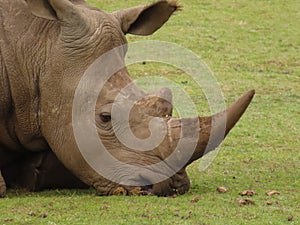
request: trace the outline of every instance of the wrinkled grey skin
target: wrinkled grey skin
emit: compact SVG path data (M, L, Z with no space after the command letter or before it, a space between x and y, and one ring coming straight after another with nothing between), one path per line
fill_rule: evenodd
M177 119L171 118L172 113L171 96L169 89L162 89L157 97L145 94L136 87L131 95L143 96L144 100L135 106L131 114L130 124L133 132L138 138L146 138L149 134L148 123L154 117L164 118L170 137L164 139L161 145L151 151L143 152L132 151L123 145L113 133L110 118L110 109L107 105L114 100L120 90L132 82L126 69L122 69L109 79L101 92L97 101L95 115L98 134L103 143L114 157L126 163L140 165L149 165L159 162L171 154L180 138L180 127L184 124L191 125L191 133L198 132L201 137L194 153L186 165L173 176L160 183L145 187L123 186L105 179L93 170L83 158L77 146L72 129L72 103L76 88L82 76L88 67L100 56L111 49L126 44L125 34L150 35L162 26L178 8L177 4L173 2L161 1L146 7L142 6L110 13L91 7L82 0L1 0L0 13L0 169L6 173L5 180L13 180L14 171L10 172L9 165L25 165L24 169L32 166L34 172L36 166L52 169L59 165L62 171L69 171L76 176L68 183L83 181L78 186L86 184L93 187L102 195L144 193L149 193L161 196L177 194L182 194L188 191L190 183L185 170L186 166L203 155L209 139L212 119L218 120L219 116L188 119ZM244 112L254 95L254 90L246 94L226 111L227 115L226 135ZM126 177L130 179L152 179L140 174L125 174L116 167L115 176ZM4 179L0 173L0 195L5 196L6 187ZM36 185L37 180L41 179L48 180L46 176L35 180L31 177L32 186ZM200 129L192 127L197 119L200 124ZM151 171L160 175L165 171ZM211 147L214 148L221 142L219 141ZM51 178L46 186L51 186ZM68 173L65 177L74 176Z

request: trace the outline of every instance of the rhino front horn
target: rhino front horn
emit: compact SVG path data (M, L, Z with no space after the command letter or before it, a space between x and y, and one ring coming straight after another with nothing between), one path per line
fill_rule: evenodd
M249 105L252 100L256 90L251 90L247 92L234 103L227 108L226 110L209 117L199 117L200 132L199 136L199 140L196 148L192 156L187 164L189 164L194 161L198 159L209 152L217 148L218 146L224 139L229 132L239 120Z

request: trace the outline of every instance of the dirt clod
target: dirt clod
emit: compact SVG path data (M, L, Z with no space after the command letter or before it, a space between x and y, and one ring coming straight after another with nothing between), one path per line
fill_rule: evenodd
M131 190L130 191L130 195L137 195L135 196L141 195L142 189L141 191L141 187L136 187Z
M268 190L267 192L266 190L266 195L271 196L276 195L280 195L280 192L275 190Z
M37 216L37 213L32 211L28 213L28 215L33 217Z
M256 192L253 190L247 190L240 192L239 195L242 196L252 196L256 195Z
M199 202L199 197L198 196L194 197L191 201L191 203L195 203Z
M40 215L40 218L47 218L49 216L47 214L43 213Z
M114 190L113 195L119 196L123 196L127 195L127 193L126 189L122 187L119 187Z
M240 199L239 201L238 199L238 203L240 206L247 205L254 205L255 201L251 199Z
M218 193L227 193L229 190L229 188L222 186L223 187L218 187L217 189Z

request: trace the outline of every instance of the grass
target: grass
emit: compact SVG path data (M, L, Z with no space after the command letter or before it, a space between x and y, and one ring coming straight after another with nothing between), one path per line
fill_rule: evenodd
M159 40L173 42L196 53L212 70L222 89L227 103L232 102L246 90L254 88L257 93L255 99L242 119L223 144L217 156L210 167L203 171L198 170L199 162L195 162L188 170L192 183L190 192L177 198L137 197L97 197L93 190L82 191L78 190L57 190L38 193L27 193L20 190L12 190L8 192L9 198L0 200L0 224L209 224L300 224L300 141L299 137L300 121L300 23L300 2L296 0L279 1L257 0L251 1L181 0L184 10L171 19L165 27L152 36L148 37L128 36L129 41L144 40ZM159 74L175 82L188 92L196 103L199 113L208 113L202 91L195 91L193 82L180 71L151 63L146 65L137 65L129 68L134 78L142 77L148 74ZM91 2L109 11L150 2L145 0L111 1L107 0ZM256 202L252 205L239 206L238 200L243 198L238 193L244 190L255 190L257 194L249 198ZM229 192L220 195L215 189L220 186L229 187ZM268 190L278 190L280 195L268 196L264 193Z

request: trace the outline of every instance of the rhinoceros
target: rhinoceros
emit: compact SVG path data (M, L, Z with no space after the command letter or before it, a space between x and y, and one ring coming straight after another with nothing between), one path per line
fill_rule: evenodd
M125 34L142 35L150 35L160 28L180 6L174 1L159 1L146 6L138 6L109 13L91 6L82 0L1 0L0 11L0 179L0 196L6 196L6 185L20 184L32 190L55 187L69 188L92 187L101 195L126 194L149 194L164 196L186 193L190 187L190 181L186 172L186 167L209 151L217 147L246 110L254 95L254 90L250 90L225 110L212 116L191 118L172 118L172 94L169 88L163 88L155 95L145 93L135 86L125 90L127 96L139 96L140 101L135 103L130 114L130 129L141 141L149 136L149 124L159 130L164 129L166 134L161 143L153 148L142 151L131 149L120 140L112 128L115 115L111 113L111 105L124 88L133 83L125 66L113 74L104 85L96 102L94 117L96 130L100 139L108 152L123 164L111 165L108 169L115 178L122 178L122 181L131 180L136 182L115 182L119 179L109 179L98 172L85 160L75 139L72 123L72 106L76 89L84 73L95 60L110 50L126 44ZM165 170L152 166L161 162L174 153L177 143L184 140L185 146L175 158L176 163L183 166L175 169L166 163L165 169L174 172L170 175ZM132 171L121 168L124 164L147 168L147 172L136 170ZM191 154L184 158L185 151L189 152L189 141L193 141L194 136L199 136ZM130 98L125 99L119 106L120 112L129 104ZM182 136L182 127L188 127L187 132ZM156 182L155 176L160 177L160 181ZM219 119L225 116L225 120ZM224 133L221 128L225 127Z

